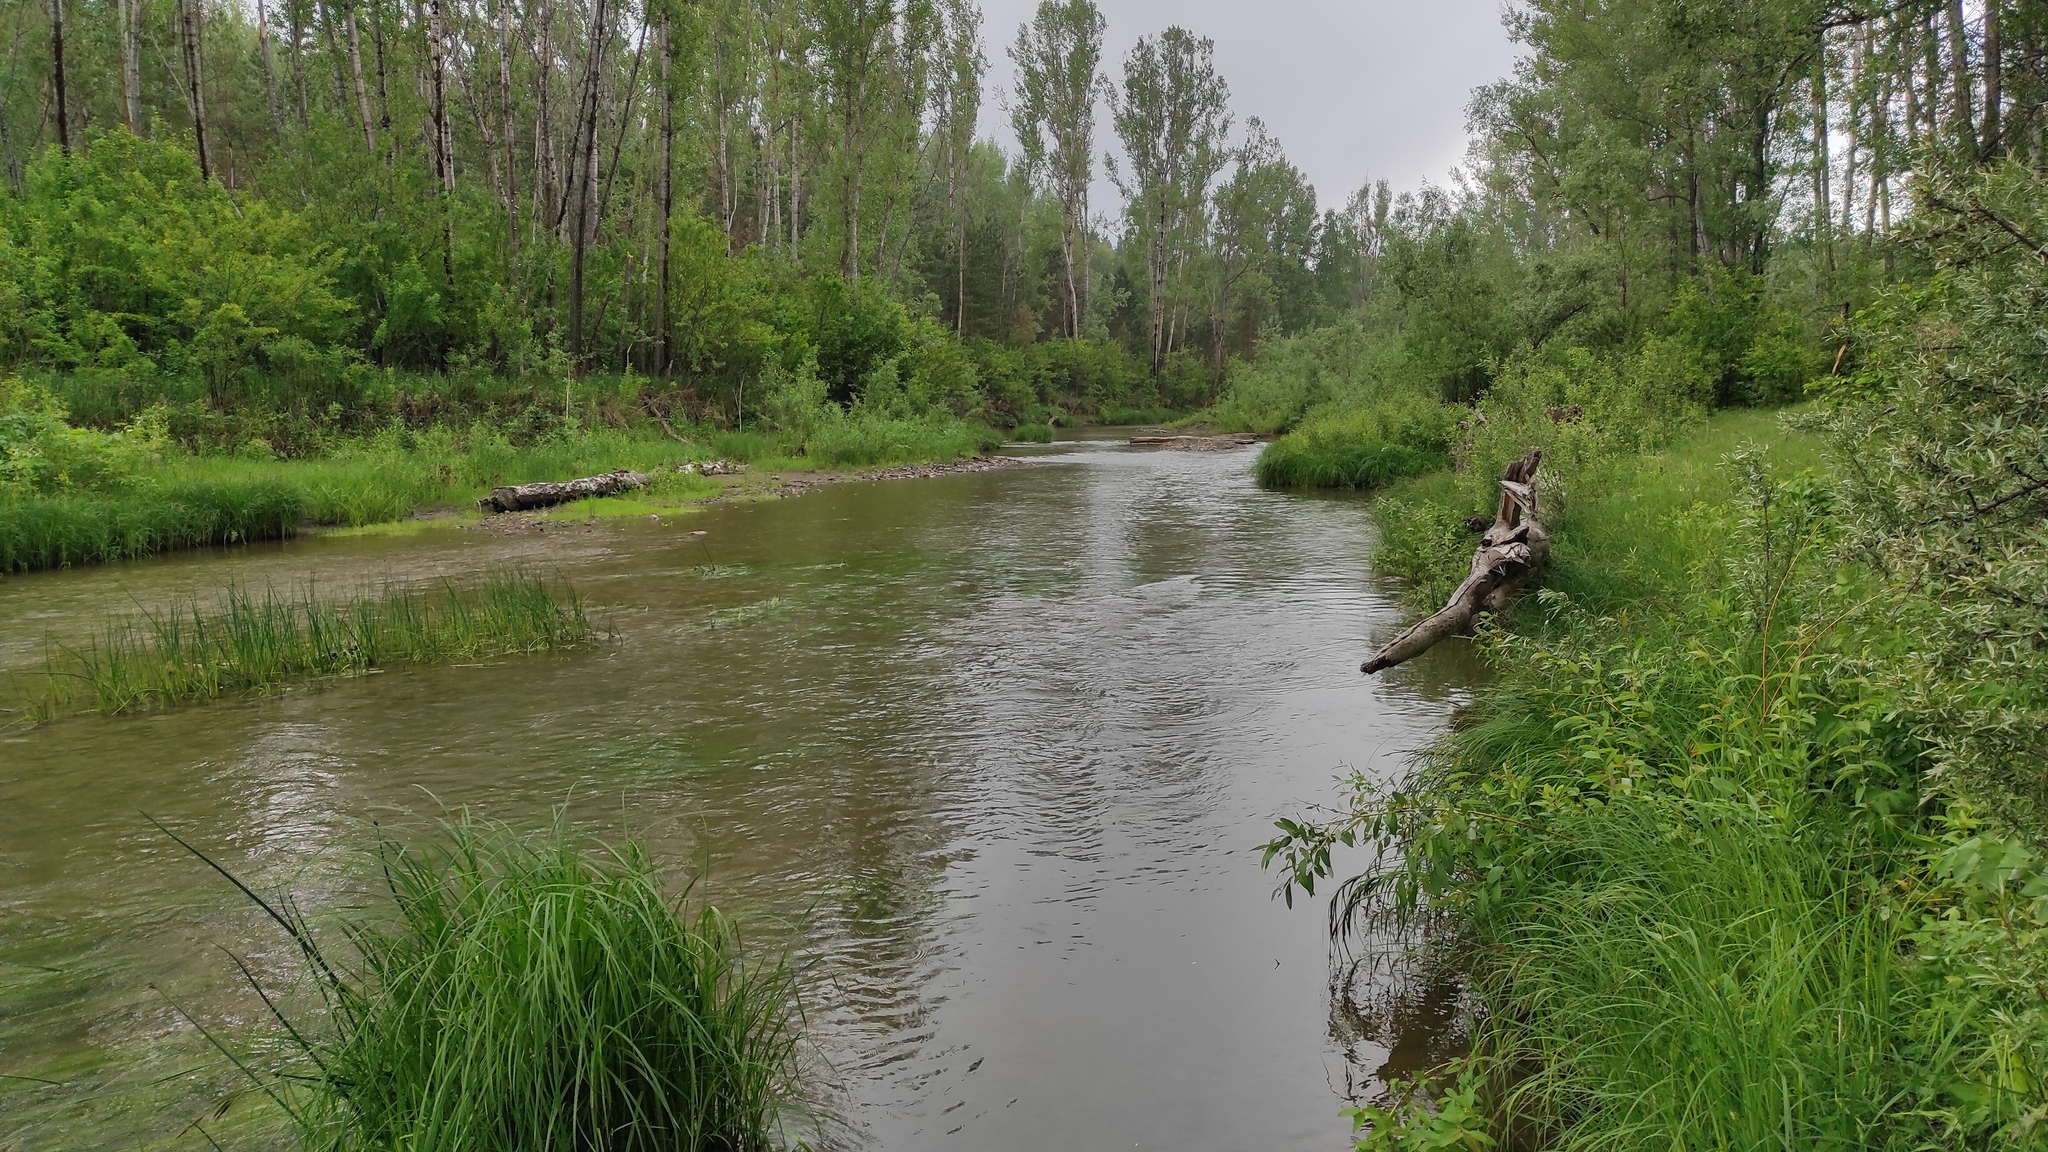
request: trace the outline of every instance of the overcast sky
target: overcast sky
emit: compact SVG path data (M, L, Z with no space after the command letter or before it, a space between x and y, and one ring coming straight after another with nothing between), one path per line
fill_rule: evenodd
M1367 179L1386 178L1399 190L1416 189L1425 179L1441 183L1466 152L1464 112L1471 88L1507 76L1516 53L1500 22L1501 0L1097 0L1107 25L1103 64L1110 79L1120 82L1124 55L1137 38L1176 23L1216 42L1217 67L1230 86L1236 124L1258 115L1314 184L1324 207L1338 207ZM985 102L982 130L1014 152L1015 142L999 97L1011 90L1013 71L1007 52L1038 0L982 0L991 97ZM1106 108L1098 117L1098 152L1116 147ZM1095 193L1098 213L1116 202L1106 184Z

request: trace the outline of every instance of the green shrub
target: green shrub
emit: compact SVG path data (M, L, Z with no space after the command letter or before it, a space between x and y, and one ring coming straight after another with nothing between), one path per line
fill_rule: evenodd
M1445 468L1450 464L1457 417L1453 408L1420 399L1406 402L1385 402L1369 407L1316 417L1263 450L1254 469L1260 483L1271 487L1376 488L1395 480Z
M1054 441L1054 431L1050 426L1041 424L1028 424L1018 426L1010 431L1010 439L1021 442L1048 444Z

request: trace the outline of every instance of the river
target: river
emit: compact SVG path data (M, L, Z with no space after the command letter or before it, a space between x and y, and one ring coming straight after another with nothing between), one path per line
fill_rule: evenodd
M259 1145L270 1116L180 1014L241 1034L261 1013L222 946L270 977L291 967L279 933L144 819L152 815L266 890L292 889L317 920L348 895L369 820L405 827L454 807L537 826L556 805L594 833L641 832L667 857L709 863L709 891L786 923L806 957L809 1018L835 1145L883 1150L1343 1149L1342 1098L1402 1048L1427 1048L1434 1036L1360 1035L1332 1005L1322 905L1284 908L1255 852L1276 817L1332 800L1345 769L1392 775L1467 696L1474 670L1455 648L1369 681L1356 665L1402 613L1370 568L1375 533L1362 500L1261 492L1249 477L1254 450L1214 453L1135 450L1095 439L1054 445L1007 469L935 479L828 485L797 499L725 504L674 518L555 524L543 530L331 537L0 580L0 669L34 666L45 638L82 639L107 616L220 589L424 582L514 564L565 577L616 634L589 650L364 676L261 699L131 717L75 719L0 735L0 1075L0 1149L205 1147L204 1136Z

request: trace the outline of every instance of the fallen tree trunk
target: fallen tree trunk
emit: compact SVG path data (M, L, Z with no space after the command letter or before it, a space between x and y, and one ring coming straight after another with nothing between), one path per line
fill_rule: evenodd
M1132 435L1127 442L1133 446L1161 446L1185 450L1223 450L1250 445L1258 441L1258 435L1250 433L1229 433L1209 436L1170 434Z
M1542 451L1533 450L1506 468L1496 517L1473 554L1470 573L1441 610L1405 631L1362 665L1362 671L1369 675L1415 658L1447 637L1469 633L1480 614L1501 612L1532 581L1547 559L1549 547L1548 533L1538 519L1538 499L1534 482Z
M485 514L522 511L549 507L576 500L609 495L645 487L650 479L649 475L621 470L598 476L582 478L564 482L543 482L494 488L490 494L478 502Z

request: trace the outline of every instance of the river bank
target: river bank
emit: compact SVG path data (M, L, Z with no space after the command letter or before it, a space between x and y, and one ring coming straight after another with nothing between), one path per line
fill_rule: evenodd
M0 489L0 573L81 566L181 549L290 538L310 529L413 531L422 523L474 517L476 500L498 485L563 480L623 469L648 474L651 483L624 499L583 501L578 509L603 515L674 510L707 501L755 493L758 482L703 474L708 462L737 463L729 472L771 478L774 487L808 487L832 478L887 477L913 467L940 474L964 461L986 459L1000 441L993 433L959 424L904 436L884 428L871 439L809 454L805 443L770 437L707 435L694 441L651 432L597 428L517 446L487 428L391 432L338 447L315 459L278 460L259 454L196 457L159 442L106 437L86 446L110 461L51 491Z
M1542 586L1475 645L1497 674L1465 716L1424 750L1404 780L1354 776L1340 817L1284 827L1270 849L1292 891L1337 878L1333 926L1407 933L1420 996L1448 977L1462 985L1472 1050L1356 1110L1368 1149L1494 1141L1561 1148L1646 1144L1741 1149L1771 1146L2026 1147L2039 1098L2025 999L1977 877L1995 866L1967 800L1942 787L1898 661L1915 647L1912 606L1858 560L1839 513L1843 480L1804 418L1731 411L1647 455L1568 456L1543 484L1554 550ZM1412 612L1429 612L1464 572L1477 482L1443 472L1392 486L1378 497L1381 570L1405 579ZM1351 844L1379 851L1361 874L1342 857ZM2029 934L2028 912L2008 910L2004 932Z

